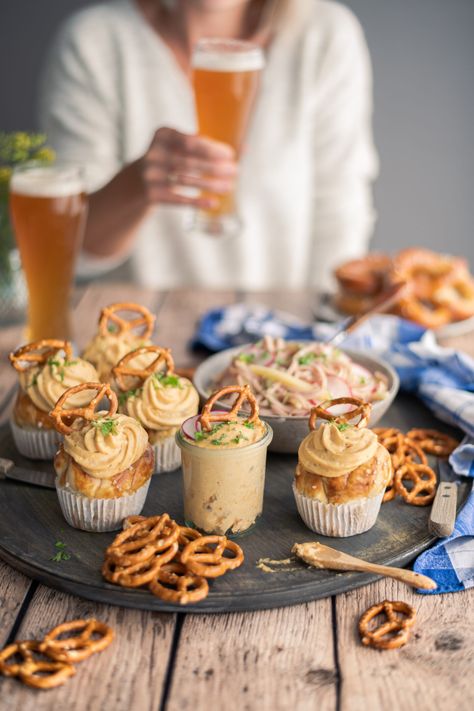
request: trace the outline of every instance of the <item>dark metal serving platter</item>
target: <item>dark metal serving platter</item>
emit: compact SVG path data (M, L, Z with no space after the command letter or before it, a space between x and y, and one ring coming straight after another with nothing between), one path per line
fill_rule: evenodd
M288 566L276 566L279 572L267 573L256 566L260 558L287 559L295 542L318 540L348 553L376 563L404 566L436 540L427 529L430 507L415 507L396 500L383 505L375 527L363 534L346 539L324 538L307 529L298 516L291 488L296 455L269 454L267 469L264 512L257 528L239 540L245 554L245 561L242 567L212 582L209 596L198 604L185 606L187 611L202 612L247 611L296 604L346 591L375 580L377 576L310 569L295 560ZM145 590L121 588L105 582L100 572L104 551L115 533L87 533L69 527L63 519L54 490L2 480L0 484L0 558L23 573L52 587L96 601L136 608L160 611L176 611L184 608L164 603ZM144 511L146 515L167 512L182 523L181 488L181 471L153 477ZM398 397L382 424L407 429L414 426L448 428L435 420L420 402L411 397L403 395ZM8 426L0 429L0 456L13 459L18 466L52 471L50 464L25 460L15 450ZM64 543L72 558L59 562L53 561L57 541ZM467 483L459 483L458 507L464 503L470 490Z

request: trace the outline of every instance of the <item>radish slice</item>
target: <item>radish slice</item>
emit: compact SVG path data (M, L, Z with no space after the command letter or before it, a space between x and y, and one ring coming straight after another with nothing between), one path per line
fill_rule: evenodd
M327 376L327 381L326 385L327 389L330 394L331 399L342 397L352 397L352 390L347 381L342 378L338 376L332 375Z
M181 429L184 435L190 439L194 440L196 432L198 431L197 426L199 422L200 415L196 415L192 417L185 420L182 424ZM199 427L200 430L200 424Z

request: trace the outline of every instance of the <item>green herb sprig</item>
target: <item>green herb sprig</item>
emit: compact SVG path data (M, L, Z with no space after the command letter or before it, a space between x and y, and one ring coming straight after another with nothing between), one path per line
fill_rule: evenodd
M54 562L58 562L67 561L71 559L71 555L66 549L66 544L61 541L55 541L55 547L57 550L54 556L50 560Z
M105 437L110 435L114 435L118 434L117 425L117 421L110 417L101 417L96 420L92 420L92 424L95 428L100 430L101 434Z
M153 376L155 380L159 382L162 386L167 387L173 387L177 388L182 389L182 386L180 382L179 376L175 375L169 375L162 373L154 373Z

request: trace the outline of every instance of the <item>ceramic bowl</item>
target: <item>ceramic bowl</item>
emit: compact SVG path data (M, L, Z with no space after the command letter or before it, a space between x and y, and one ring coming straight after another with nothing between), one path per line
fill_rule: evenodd
M299 445L308 432L308 416L283 417L276 415L261 415L261 419L267 422L272 428L274 435L269 449L276 452L289 453L297 453ZM394 369L385 361L366 352L347 349L341 349L355 362L373 372L378 371L386 376L388 389L387 396L382 400L373 403L369 425L373 426L379 421L389 408L399 390L399 378ZM228 366L233 358L247 346L243 345L214 354L206 359L196 370L193 381L203 403L216 388L216 382L221 374Z

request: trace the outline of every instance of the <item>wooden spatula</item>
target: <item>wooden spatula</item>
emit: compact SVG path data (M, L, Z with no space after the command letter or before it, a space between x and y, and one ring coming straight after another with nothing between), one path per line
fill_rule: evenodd
M349 555L317 542L309 542L293 545L292 552L308 564L317 568L347 571L355 571L366 572L393 578L415 588L430 589L435 589L438 585L430 578L412 571L393 567L374 564Z

